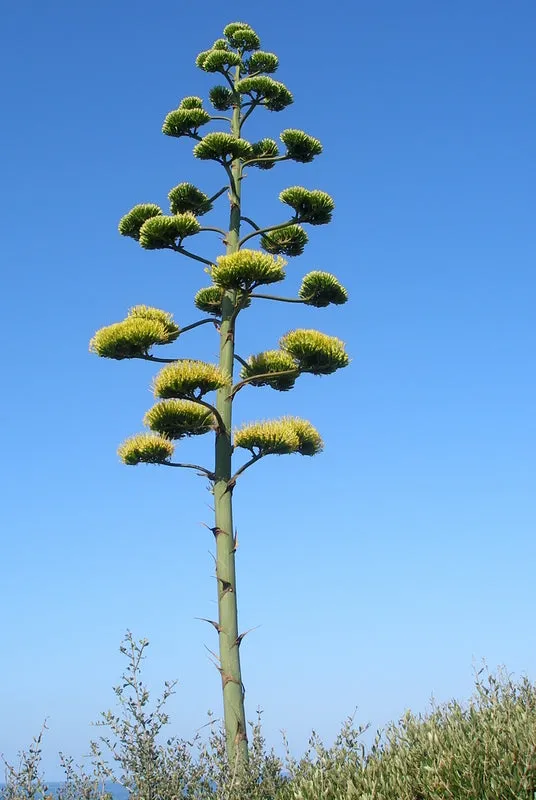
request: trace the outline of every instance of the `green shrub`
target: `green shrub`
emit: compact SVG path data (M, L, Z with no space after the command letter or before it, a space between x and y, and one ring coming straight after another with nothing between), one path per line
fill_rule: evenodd
M104 712L98 724L107 730L99 740L91 743L92 773L76 767L70 758L60 754L60 762L67 776L58 800L111 800L105 789L105 780L115 780L128 790L131 800L336 800L534 800L536 793L536 686L525 678L515 682L503 670L494 675L481 671L477 677L475 694L465 706L454 700L417 716L408 711L399 722L390 724L367 748L364 741L368 726L354 726L352 719L346 722L332 747L327 747L313 734L307 753L297 761L288 752L285 761L266 749L259 718L252 728L248 762L228 761L224 729L209 716L209 736L204 741L198 734L190 741L162 735L169 721L164 705L174 691L174 683L166 683L162 696L154 702L141 679L141 667L148 641L136 641L129 632L120 649L129 662L115 691L120 710ZM21 753L18 769L6 763L6 784L0 788L0 800L43 800L49 792L40 773L42 730L27 751Z
M348 722L333 747L327 750L315 737L311 743L311 749L300 762L289 760L290 781L278 796L279 800L424 800L533 800L536 793L536 686L524 679L516 683L501 670L497 675L478 675L475 694L467 706L453 701L417 716L408 711L399 722L389 725L384 733L378 733L372 746L365 749L361 736L365 729L356 729Z

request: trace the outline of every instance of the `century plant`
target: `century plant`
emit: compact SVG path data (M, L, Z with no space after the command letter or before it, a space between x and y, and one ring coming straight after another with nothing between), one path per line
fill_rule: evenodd
M302 374L327 375L350 363L342 340L312 329L291 330L282 336L277 347L244 358L235 351L238 315L250 306L253 314L260 299L320 307L347 302L347 292L334 275L317 269L304 276L297 298L266 294L258 288L283 281L288 258L301 255L309 239L304 227L329 224L335 206L332 197L324 191L296 186L284 189L278 197L290 212L282 222L261 225L243 213L242 180L250 169L268 170L283 161L310 162L323 151L319 140L301 130L286 129L279 135L283 148L271 137L252 142L244 138L246 120L259 109L279 113L294 101L289 89L271 76L279 68L277 55L261 50L259 37L247 23L238 22L227 25L212 47L198 55L195 63L204 72L218 74L223 82L209 90L209 101L218 114L208 111L200 97L188 95L165 117L162 132L169 137L194 139L194 157L215 162L223 170L225 185L209 195L186 181L169 190L169 214L153 203L136 204L119 222L119 232L147 250L170 250L204 265L211 284L197 291L193 304L208 316L181 328L167 311L141 305L131 308L124 320L100 329L91 340L90 349L99 356L120 360L136 358L166 364L155 377L152 388L157 402L144 416L147 431L127 439L117 451L124 464L150 463L192 469L208 480L214 497L215 520L211 529L216 541L216 572L218 591L218 621L211 621L219 636L219 669L222 682L226 742L229 759L247 759L247 743L243 685L240 666L240 647L243 637L238 628L235 565L236 540L232 512L233 491L238 478L253 464L268 455L297 453L312 456L322 451L323 441L311 422L291 416L246 424L233 432L233 405L241 388L267 386L278 391L289 391ZM219 336L219 364L212 364L192 358L165 358L154 355L151 348L176 342L185 332L211 322ZM211 467L173 461L174 443L186 437L213 433L215 440L215 461ZM219 234L226 250L213 260L193 251L190 242L208 232ZM204 224L202 219L225 194L230 205L228 230ZM237 447L250 455L239 467L233 464ZM212 123L228 123L228 130L205 132ZM236 362L241 366L238 380L233 379ZM206 398L215 391L216 401Z

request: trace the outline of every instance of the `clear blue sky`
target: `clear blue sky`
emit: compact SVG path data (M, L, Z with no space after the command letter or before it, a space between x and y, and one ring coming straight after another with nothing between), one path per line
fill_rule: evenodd
M277 192L295 183L332 192L338 206L332 226L312 228L309 249L289 264L288 294L297 289L302 274L318 267L336 273L351 293L351 304L332 310L259 305L258 316L244 314L237 342L242 354L270 347L292 326L315 327L344 338L353 359L351 368L325 379L302 378L293 394L251 389L237 401L238 420L294 413L312 419L326 439L325 453L315 459L268 459L246 475L235 495L240 544L238 569L241 628L261 625L243 644L243 665L249 718L262 705L268 742L277 744L283 727L295 752L301 752L312 727L330 740L344 717L358 707L358 720L380 725L407 709L424 710L432 693L439 700L470 695L474 660L536 677L534 618L536 397L535 356L535 5L533 0L310 2L290 24L288 2L86 3L21 1L4 9L0 53L4 85L2 139L3 360L2 556L2 666L0 686L0 752L11 758L49 717L44 766L50 779L59 775L56 752L86 753L91 721L110 705L123 662L117 650L126 627L152 641L145 676L155 691L165 679L180 679L172 708L174 734L187 736L204 723L208 708L220 713L219 680L203 646L216 647L214 631L194 618L216 614L210 535L199 523L210 520L210 496L196 475L158 468L125 468L115 456L117 442L138 430L150 400L151 364L99 360L86 350L95 329L123 317L129 306L142 302L172 310L181 325L197 319L191 295L207 282L201 268L172 254L145 252L117 234L118 218L139 201L164 203L169 188L186 179L214 192L223 184L217 167L193 160L190 143L161 136L161 120L186 94L206 95L214 80L194 67L195 54L211 44L227 22L243 18L259 31L265 48L280 54L280 77L295 94L295 104L283 114L259 113L249 135L276 136L283 128L300 127L323 140L324 154L311 165L284 164L270 173L251 172L244 186L245 209L266 224L284 219ZM214 359L215 336L204 327L176 345L179 354ZM207 441L184 444L184 454L201 459L211 451ZM203 245L212 258L219 252L216 236ZM225 226L224 206L211 219Z

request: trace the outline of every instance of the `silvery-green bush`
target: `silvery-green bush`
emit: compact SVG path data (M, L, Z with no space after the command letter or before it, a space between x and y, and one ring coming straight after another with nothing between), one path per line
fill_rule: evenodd
M208 735L195 734L190 741L166 736L169 719L164 706L174 691L174 683L166 683L161 697L154 702L142 678L142 661L149 642L127 635L121 647L128 664L115 691L119 709L102 713L99 724L104 730L103 735L91 744L90 767L76 767L69 756L59 755L66 777L58 800L109 800L104 780L114 780L126 788L132 800L334 800L533 800L536 795L536 685L525 678L515 681L503 670L493 674L483 669L477 676L474 695L465 705L454 700L418 716L410 712L378 734L368 747L364 740L369 727L346 722L332 747L326 747L314 733L307 753L297 760L288 751L284 759L266 748L259 719L251 726L249 758L246 763L228 761L225 732L221 722L210 717L206 727ZM18 767L6 764L6 785L0 789L0 800L43 800L49 792L41 772L41 744L45 726L27 751L21 753Z

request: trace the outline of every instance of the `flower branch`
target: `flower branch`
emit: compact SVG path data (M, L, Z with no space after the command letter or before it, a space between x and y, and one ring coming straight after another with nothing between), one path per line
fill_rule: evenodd
M218 426L218 432L222 433L226 431L226 427L224 423L220 413L215 406L205 401L198 397L191 398L187 398L204 407L212 413L216 419Z
M251 293L249 296L253 298L272 300L274 301L290 303L305 303L306 301L299 298L288 298L263 294Z
M155 463L166 466L182 468L191 469L195 470L208 478L209 480L214 481L216 476L215 474L206 468L199 465L193 464L173 462L164 460Z
M253 453L253 456L238 469L229 482L232 486L236 482L237 478L247 470L251 466L265 456L260 452L257 453Z
M291 218L290 220L276 225L270 226L263 228L259 228L248 234L239 241L239 247L241 247L250 239L255 236L260 235L284 228L297 223L297 218Z
M205 264L212 267L213 266L213 262L200 256L193 253L187 250L180 245L173 245L169 248L172 250L188 257L192 259Z
M254 381L287 376L285 377L295 376L299 376L301 371L297 368L296 369L265 373L251 376L239 382L233 387L228 399L232 401L237 393L245 386ZM246 366L250 367L247 363Z
M219 190L219 191L209 198L209 203L213 203L216 200L230 188L226 185Z

